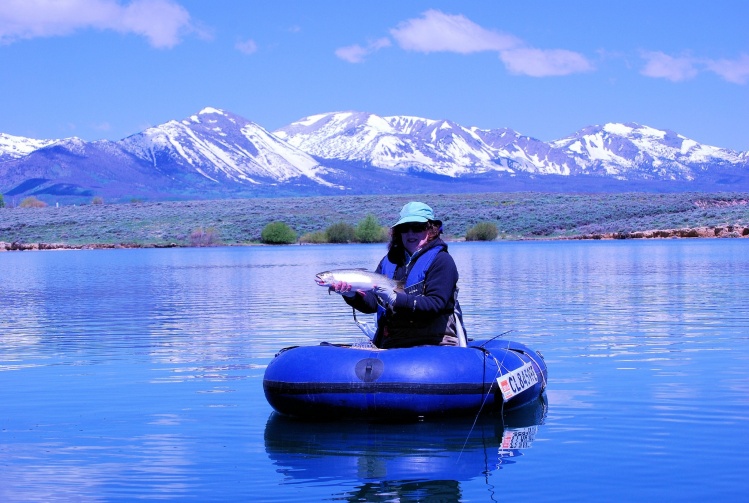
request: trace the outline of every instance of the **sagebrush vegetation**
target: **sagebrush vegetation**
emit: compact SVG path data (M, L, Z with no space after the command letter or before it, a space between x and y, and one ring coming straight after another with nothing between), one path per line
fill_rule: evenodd
M296 242L298 234L285 223L281 221L275 221L266 225L261 232L261 241L266 244L280 245L281 244L292 244Z
M480 222L467 230L465 237L466 241L491 241L496 239L499 234L496 224L492 222Z
M179 246L204 245L236 245L262 242L262 229L272 222L283 222L303 242L325 242L329 227L340 224L346 240L357 241L357 236L371 235L375 228L387 227L397 220L400 209L407 201L418 200L430 204L444 224L445 238L464 239L468 231L479 224L496 226L497 239L554 238L611 233L632 233L645 230L732 226L749 227L749 193L674 193L662 194L640 193L601 194L496 193L433 194L382 196L356 196L281 198L110 204L92 204L81 206L0 208L0 241L10 243L124 244L142 246L172 244Z

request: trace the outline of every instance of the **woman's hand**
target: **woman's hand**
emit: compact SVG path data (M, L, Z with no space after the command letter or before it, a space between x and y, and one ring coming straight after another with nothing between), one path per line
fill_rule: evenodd
M333 291L345 297L351 297L355 296L357 292L351 289L351 285L345 282L341 281L333 283L329 288L329 291Z
M374 292L377 296L380 302L383 306L390 307L395 303L396 299L396 295L395 290L387 286L374 286Z

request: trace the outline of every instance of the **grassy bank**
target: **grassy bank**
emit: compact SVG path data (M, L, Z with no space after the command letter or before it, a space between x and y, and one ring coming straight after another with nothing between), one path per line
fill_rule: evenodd
M598 237L633 237L638 232L673 229L722 229L720 235L741 235L749 225L749 193L710 193L650 194L646 193L600 194L482 193L478 194L442 194L411 196L358 196L258 199L112 204L34 208L0 208L0 243L63 243L69 245L190 246L196 232L210 232L212 244L237 245L258 242L263 227L271 221L283 221L300 235L325 229L330 225L341 222L355 225L368 214L373 214L383 226L393 224L402 205L411 200L420 200L429 203L444 223L445 234L450 239L460 239L476 222L495 222L500 232L500 239Z

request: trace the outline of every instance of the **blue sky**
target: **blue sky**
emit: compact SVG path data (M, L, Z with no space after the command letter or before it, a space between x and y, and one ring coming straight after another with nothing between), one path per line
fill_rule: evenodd
M686 1L682 0L563 1L281 0L1 0L0 5L0 133L44 139L77 136L85 140L120 139L169 120L185 118L208 106L229 110L272 131L310 114L347 110L451 120L463 125L488 129L506 127L545 141L563 138L588 125L630 121L660 129L670 129L702 143L738 150L749 150L749 0Z

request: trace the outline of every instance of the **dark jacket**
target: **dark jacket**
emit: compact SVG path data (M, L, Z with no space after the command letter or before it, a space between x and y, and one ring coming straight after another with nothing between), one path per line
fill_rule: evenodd
M443 247L426 271L423 287L419 291L412 293L397 291L396 301L379 319L377 332L374 341L375 345L382 348L409 347L420 345L435 345L440 343L445 335L455 336L454 311L458 277L458 272L454 261L447 251L447 245L440 239L435 239L417 252L407 265L403 247L393 248L377 267L375 272L382 273L384 260L389 259L396 267L393 278L398 281L405 281L409 272L426 251L436 246ZM377 299L375 294L369 290L364 296L344 297L347 303L359 311L366 313L377 313Z

